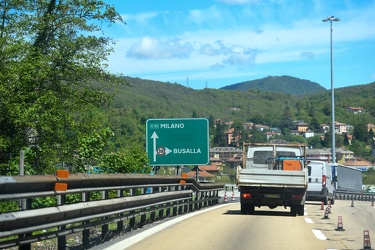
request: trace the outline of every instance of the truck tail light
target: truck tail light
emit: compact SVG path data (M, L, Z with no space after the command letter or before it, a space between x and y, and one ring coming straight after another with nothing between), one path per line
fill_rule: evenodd
M326 187L326 176L324 175L322 175L322 187Z
M297 200L301 200L303 197L303 195L299 194L294 194L293 196L292 194L292 199Z
M248 198L251 198L253 196L249 193L242 193L242 198L246 198L244 199Z

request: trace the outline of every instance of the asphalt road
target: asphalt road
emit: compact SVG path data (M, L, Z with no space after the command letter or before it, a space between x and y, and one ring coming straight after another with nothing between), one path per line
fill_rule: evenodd
M322 206L319 202L308 202L305 207L305 216L291 217L289 208L285 209L281 207L272 210L265 207L257 208L254 215L240 215L240 203L229 203L185 215L153 227L131 237L127 236L104 249L110 250L127 249L135 250L162 249L201 250L213 249L217 250L242 249L276 249L280 250L287 249L362 249L364 245L363 230L369 230L371 244L371 237L375 239L375 207L369 202L357 201L353 202L337 200L331 208L331 213L326 216L326 206ZM342 217L342 224L339 224L338 216ZM337 231L342 225L343 231Z

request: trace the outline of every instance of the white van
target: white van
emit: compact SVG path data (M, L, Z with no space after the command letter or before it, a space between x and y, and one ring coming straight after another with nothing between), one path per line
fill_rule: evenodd
M326 162L322 161L311 161L307 163L308 175L308 186L306 194L306 200L313 201L323 201L326 206L329 200L331 201L331 204L334 204L334 192L335 188L334 188L331 168Z

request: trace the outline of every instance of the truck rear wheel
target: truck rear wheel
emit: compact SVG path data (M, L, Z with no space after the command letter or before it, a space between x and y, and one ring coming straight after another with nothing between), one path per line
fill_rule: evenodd
M249 207L249 214L254 214L255 210L255 206L252 204L250 204Z
M247 204L245 204L241 203L241 214L247 214L248 213L248 209Z
M255 206L252 204L241 203L241 214L253 214L255 210Z
M297 206L295 205L291 205L290 212L291 210L291 215L294 216L298 215L297 214Z
M299 216L304 216L304 205L298 205L297 210L299 211L297 211Z

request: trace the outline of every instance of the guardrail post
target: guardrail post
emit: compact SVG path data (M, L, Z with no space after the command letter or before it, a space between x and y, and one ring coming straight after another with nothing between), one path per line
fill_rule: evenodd
M183 210L184 206L183 205L184 201L180 201L178 205L178 212L177 210L178 214L183 214L184 212L184 208Z
M173 214L171 215L176 216L177 214L177 210L178 202L174 202L172 203L173 207Z
M61 250L66 249L66 236L64 235L58 237L58 249ZM66 196L64 195L58 195L57 198L57 206L60 206L65 204L66 202ZM60 227L60 230L63 230L67 227L64 225Z
M169 217L171 213L171 209L170 206L169 208L170 204L167 204L168 206L166 210L166 217Z
M204 198L206 199L205 203L205 207L206 207L210 206L210 202L208 198L209 198L209 193L210 192L206 191L204 193Z
M161 208L158 213L158 218L159 220L163 218L164 216L164 210L162 206L158 207Z
M82 232L82 244L85 249L91 248L90 247L90 241L89 236L90 238L90 233L89 229L84 229ZM87 192L83 192L82 195L82 201L85 202L89 201L89 193ZM87 222L83 222L84 225Z
M125 221L121 220L117 222L117 229L118 231L122 231L124 226L124 222ZM123 194L124 190L120 189L121 190L117 190L117 197L119 198L123 197ZM121 214L120 215L121 217Z
M104 224L103 226L102 224L102 233L101 235L103 240L105 238L108 233L109 226L108 224ZM104 200L108 199L109 195L108 196L108 191L102 191L102 200Z
M145 209L142 209L143 213L141 216L140 223L142 225L144 225L146 222L146 213Z
M135 217L132 217L131 219L130 217L129 224L130 229L133 229L135 226Z
M199 211L202 207L202 192L199 192L198 197L198 209Z
M155 221L156 213L154 209L150 214L150 219L151 221ZM156 206L154 207L152 207L152 209L156 208Z

